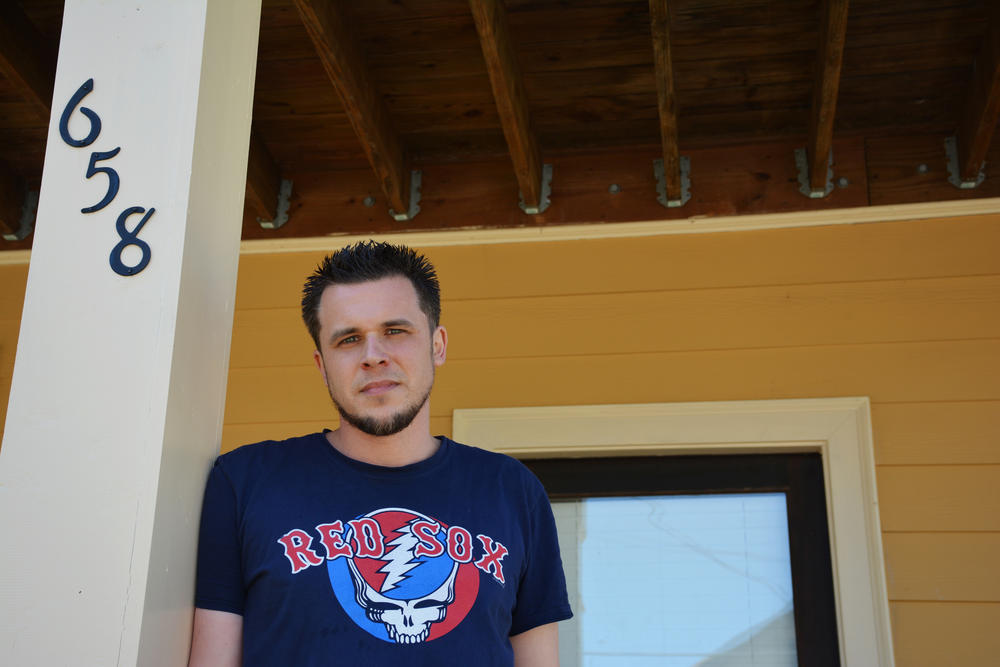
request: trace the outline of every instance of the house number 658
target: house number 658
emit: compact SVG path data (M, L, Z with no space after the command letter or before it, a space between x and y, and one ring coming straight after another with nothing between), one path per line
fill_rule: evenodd
M146 209L140 206L132 206L122 211L116 221L115 227L121 241L113 247L109 259L110 266L118 275L131 276L141 271L148 265L151 255L151 249L146 242L138 238L139 233L154 213L156 208ZM100 116L90 108L79 106L84 98L93 90L94 82L92 78L82 84L70 99L60 116L59 129L61 137L66 144L75 148L88 147L96 141L101 132L102 126ZM88 214L98 212L110 204L118 194L120 183L120 175L112 166L98 166L98 163L110 160L120 153L122 147L118 146L108 151L92 151L85 178L89 179L99 174L104 174L108 180L107 190L102 198L93 205L81 208L81 213ZM78 106L82 115L88 119L90 126L88 134L80 139L74 138L69 131L69 119ZM131 245L139 249L140 257L137 263L129 265L124 262L122 256L125 249ZM126 224L130 217L137 214L144 214L131 231Z

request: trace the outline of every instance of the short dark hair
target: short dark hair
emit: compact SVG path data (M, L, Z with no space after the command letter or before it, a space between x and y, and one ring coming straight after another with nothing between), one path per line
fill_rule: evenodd
M303 320L318 349L320 328L318 310L322 294L327 287L339 284L355 284L396 276L406 277L415 288L420 309L427 315L432 330L438 326L440 319L440 288L435 269L427 258L406 246L368 240L345 247L326 257L304 283L301 306Z

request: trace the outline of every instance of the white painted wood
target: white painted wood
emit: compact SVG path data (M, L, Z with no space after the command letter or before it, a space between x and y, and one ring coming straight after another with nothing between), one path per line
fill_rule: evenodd
M0 252L0 265L27 265L30 260L30 250L5 250Z
M638 454L775 453L814 451L821 453L824 469L842 664L848 667L893 667L894 662L878 507L869 402L867 398L836 398L826 399L541 407L454 410L453 435L459 441L521 457L613 456Z
M681 234L710 233L869 223L992 214L1000 213L1000 198L977 199L780 213L713 217L701 216L679 219L615 223L581 224L495 229L466 229L393 233L389 234L331 235L322 237L261 239L242 241L241 252L246 254L327 251L332 247L340 247L371 238L423 248L445 246L648 237Z
M67 0L37 220L0 463L0 600L0 663L12 665L180 665L186 662L191 621L196 534L204 480L220 441L243 203L260 6L259 0ZM132 277L112 272L108 258L119 237L114 225L119 213L130 205L157 208L139 236L153 249L148 267ZM103 128L93 145L74 149L59 137L59 117L70 96L90 77L95 87L82 104L99 114ZM100 200L109 180L102 174L84 178L91 152L119 147L122 152L98 166L114 167L121 177L121 191L107 208L88 215L79 210ZM87 135L89 123L77 111L69 127L74 138Z

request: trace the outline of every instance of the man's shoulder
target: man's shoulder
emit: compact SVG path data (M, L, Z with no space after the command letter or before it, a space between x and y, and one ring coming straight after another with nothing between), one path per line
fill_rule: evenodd
M537 483L536 477L521 461L509 455L488 450L478 447L451 441L456 451L456 458L464 468L490 475L496 475L506 478L514 477L524 480L529 483Z
M318 440L325 439L323 433L313 433L281 440L269 440L243 445L219 456L216 461L216 466L222 467L230 474L254 469L262 466L271 468L280 461L292 460L306 456L308 452L313 451Z

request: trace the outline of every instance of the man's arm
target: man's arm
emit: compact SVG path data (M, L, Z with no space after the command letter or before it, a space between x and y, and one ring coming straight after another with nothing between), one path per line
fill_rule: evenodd
M557 623L548 623L510 637L511 645L513 649L515 667L558 667L559 663L558 646L558 630Z
M191 651L189 661L189 667L239 667L241 663L242 629L243 617L237 614L221 611L195 608Z

